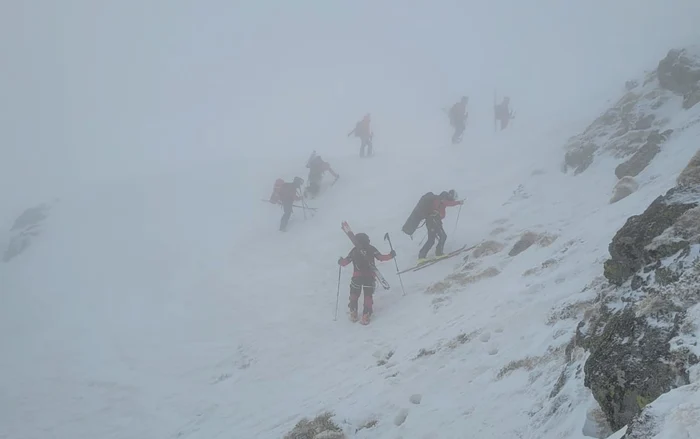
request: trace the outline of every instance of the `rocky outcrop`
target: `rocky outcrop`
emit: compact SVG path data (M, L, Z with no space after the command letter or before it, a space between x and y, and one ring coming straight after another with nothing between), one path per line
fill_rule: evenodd
M633 154L631 158L617 166L615 173L618 178L622 178L628 176L634 177L643 171L651 162L661 150L661 144L667 140L673 130L667 130L662 133L654 131L649 135L645 143Z
M43 204L38 206L25 210L15 221L10 230L11 236L10 241L3 255L3 262L8 262L22 253L29 247L33 239L41 233L43 222L48 217L50 206L46 204Z
M700 186L700 149L691 159L687 166L681 173L677 179L677 186L685 188L696 186Z
M673 326L657 328L650 326L645 317L637 317L633 307L629 307L609 317L600 336L594 338L588 343L592 353L584 367L585 379L584 384L591 389L595 398L602 408L613 430L624 427L650 402L675 387L679 376L670 364L672 360L668 343L675 335Z
M657 68L657 74L660 86L663 88L684 96L684 102L683 107L687 109L690 108L700 100L700 58L697 50L681 49L674 49L669 51L667 55L659 64Z
M630 217L622 228L617 232L609 246L610 259L604 263L604 275L612 283L619 286L624 283L643 267L650 264L658 263L661 259L673 255L683 249L688 249L689 243L680 239L657 244L652 247L648 247L652 241L670 227L687 211L696 207L700 204L700 193L693 188L673 188L664 195L659 197L640 215Z
M574 176L583 172L594 162L596 156L604 154L621 159L630 158L615 171L618 178L637 175L653 160L668 134L669 112L672 108L661 108L670 105L675 106L674 100L678 94L683 96L683 105L676 107L677 111L690 108L700 102L700 49L691 48L670 51L653 72L646 75L643 81L633 80L627 81L625 85L625 94L610 108L593 122L580 134L569 139L565 147L566 151L562 168L565 173L572 169Z
M618 181L614 188L612 197L609 202L611 204L615 203L625 198L638 190L639 186L635 179L630 176L625 176Z
M700 276L700 186L696 185L697 169L700 159L696 154L679 179L680 184L652 202L644 212L629 218L608 246L611 258L604 263L604 275L610 284L598 288L598 306L578 325L576 343L586 348L590 354L584 365L585 385L590 388L613 431L631 425L626 437L638 437L647 421L645 407L656 399L670 391L691 382L689 370L699 363L694 311L700 302L698 283Z

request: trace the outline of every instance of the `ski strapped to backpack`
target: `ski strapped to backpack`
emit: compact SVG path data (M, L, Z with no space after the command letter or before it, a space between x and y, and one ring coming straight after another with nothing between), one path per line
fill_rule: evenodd
M346 221L344 221L340 224L342 229L354 245L359 248L357 245L354 233ZM374 277L376 278L385 290L390 290L390 285L376 267L373 266ZM370 256L365 253L367 252L360 250L365 257L369 258Z
M411 237L421 223L428 215L431 212L434 201L439 197L432 192L428 192L421 197L403 226L402 231Z

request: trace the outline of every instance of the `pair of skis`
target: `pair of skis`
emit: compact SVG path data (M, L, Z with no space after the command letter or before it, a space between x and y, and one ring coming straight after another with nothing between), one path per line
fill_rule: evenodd
M439 257L434 258L425 262L420 263L414 266L403 270L398 272L398 274L402 274L408 272L413 272L421 270L430 266L436 263L459 255L476 247L476 245L469 247L465 245L458 249L443 255Z

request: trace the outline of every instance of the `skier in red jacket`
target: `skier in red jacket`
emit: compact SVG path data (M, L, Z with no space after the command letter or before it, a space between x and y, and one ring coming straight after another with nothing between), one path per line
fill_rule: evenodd
M433 202L432 209L426 217L425 223L427 228L428 235L425 245L419 250L419 264L426 258L428 252L434 244L437 237L438 239L435 254L438 257L442 256L447 236L444 230L442 221L445 217L446 213L446 207L461 205L463 204L463 200L456 200L456 193L453 189L448 192L444 190Z
M381 254L375 247L371 245L369 237L364 233L356 233L355 238L356 246L350 251L347 257L340 257L337 263L341 266L346 266L352 262L354 270L350 286L350 300L348 306L350 310L350 317L353 322L358 320L358 302L361 292L364 292L364 296L363 311L361 323L368 324L373 310L373 295L375 288L375 280L374 271L376 267L375 260L384 261L390 260L396 256L396 252L392 250L388 255Z
M293 210L293 202L302 198L298 193L304 181L304 180L299 177L295 177L293 182L288 183L281 179L277 179L274 185L272 194L269 200L272 203L277 204L281 204L284 210L284 213L281 219L279 231L285 231L288 222Z

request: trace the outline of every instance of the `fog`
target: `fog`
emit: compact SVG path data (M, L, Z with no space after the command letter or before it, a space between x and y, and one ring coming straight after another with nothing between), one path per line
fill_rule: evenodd
M312 148L337 153L355 153L356 144L344 136L366 112L372 113L377 138L392 139L393 145L377 144L398 153L403 148L434 148L443 142L449 127L441 110L466 93L472 121L491 124L493 90L510 95L521 125L542 126L553 123L553 116L575 111L577 99L605 99L610 90L619 90L623 81L655 63L673 45L688 43L700 16L700 2L689 0L561 2L552 0L438 1L413 4L397 1L309 2L224 1L190 2L180 0L99 2L89 0L39 1L5 2L0 8L0 51L4 63L0 75L0 195L14 215L29 204L56 196L77 185L127 179L217 162L235 164L270 157L296 157L302 162Z

